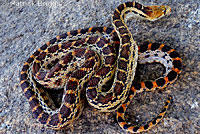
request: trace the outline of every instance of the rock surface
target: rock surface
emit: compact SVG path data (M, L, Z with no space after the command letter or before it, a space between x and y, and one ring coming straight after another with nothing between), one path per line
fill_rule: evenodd
M0 1L0 91L0 133L14 134L15 133L41 133L48 134L53 133L60 134L64 133L111 134L117 134L126 133L118 125L115 118L115 112L111 113L100 113L87 104L79 120L75 122L73 127L58 131L55 131L44 127L33 118L27 99L24 96L19 84L19 74L24 62L27 60L28 56L44 43L55 36L72 30L94 26L105 26L112 27L111 20L111 15L116 7L126 0L65 0L58 1L54 0L50 2L37 0L20 2L17 0L8 0L6 1ZM136 96L128 111L128 118L131 122L136 124L148 121L156 116L163 104L163 99L167 90L171 90L171 94L174 99L173 103L163 121L147 133L177 134L195 134L200 133L200 110L199 106L200 100L200 22L200 2L195 0L175 0L171 1L165 0L158 0L154 1L148 0L140 0L139 2L145 5L152 4L164 4L172 6L172 14L156 22L151 22L136 20L128 22L130 28L133 34L134 38L139 44L146 40L154 41L167 44L176 49L180 54L183 60L183 68L182 73L177 81L165 89L161 95L157 92L140 94ZM140 68L142 75L147 75L149 68L154 70L152 76L159 71L153 64L148 67Z

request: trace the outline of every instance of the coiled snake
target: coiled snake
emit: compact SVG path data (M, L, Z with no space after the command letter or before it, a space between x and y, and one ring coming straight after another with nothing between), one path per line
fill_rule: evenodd
M149 123L139 127L130 125L125 122L124 114L130 102L137 92L151 91L165 87L176 80L181 71L181 59L175 50L163 44L150 43L138 46L134 40L126 24L126 20L132 17L135 17L152 21L159 19L167 14L169 14L171 10L169 6L144 6L136 2L127 2L120 5L116 8L112 17L112 23L115 28L99 27L92 27L85 29L80 29L62 34L51 40L34 52L24 64L21 72L20 79L21 87L30 104L34 117L41 123L53 129L59 129L71 124L79 117L83 109L85 99L84 98L86 92L87 101L99 111L106 112L117 110L117 120L121 128L132 133L136 133L148 130L154 126L163 118L171 100L171 96L169 96L163 109L159 115ZM166 68L164 76L152 81L148 81L136 83L133 81L137 64L137 62L142 64L156 62L163 64ZM64 89L61 106L57 109L46 90L53 90Z

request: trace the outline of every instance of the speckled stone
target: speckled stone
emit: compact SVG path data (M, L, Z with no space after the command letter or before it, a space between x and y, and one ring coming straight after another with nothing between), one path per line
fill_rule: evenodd
M74 123L73 127L68 128L59 131L55 131L44 127L33 118L27 99L24 96L19 84L19 75L23 64L27 59L30 54L47 41L59 34L72 30L94 26L105 26L112 27L111 20L111 15L116 7L127 0L61 0L59 1L53 0L49 3L43 0L32 0L21 2L17 0L8 0L6 1L0 1L0 91L0 133L5 134L23 133L46 134L54 133L59 134L68 133L103 134L117 134L126 133L118 125L115 118L116 113L100 113L87 104L79 120ZM150 134L156 133L169 134L195 134L200 133L200 118L199 113L200 109L199 105L200 101L200 33L200 1L196 0L175 0L171 1L165 0L140 0L139 2L145 5L150 4L166 4L172 7L172 14L156 22L150 22L138 20L132 20L127 23L133 34L134 39L140 44L147 40L155 42L164 43L176 49L180 54L183 60L183 71L179 78L176 82L165 89L161 94L157 92L140 94L136 95L128 111L127 120L134 124L142 124L156 116L163 104L163 99L166 95L166 90L170 90L173 97L173 103L170 107L168 113L162 122L153 129L147 132ZM141 79L147 78L152 78L157 77L157 73L163 70L153 65L140 67ZM149 68L154 71L150 74Z

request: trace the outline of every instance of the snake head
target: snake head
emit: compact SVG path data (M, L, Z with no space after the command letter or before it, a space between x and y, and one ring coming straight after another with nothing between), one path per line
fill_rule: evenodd
M148 16L148 20L153 21L157 20L165 16L170 14L171 10L171 7L169 6L162 5L160 6L147 6L148 10L149 8Z

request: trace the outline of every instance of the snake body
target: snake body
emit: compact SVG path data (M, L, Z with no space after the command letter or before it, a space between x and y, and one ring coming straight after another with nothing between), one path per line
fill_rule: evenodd
M124 114L128 105L136 93L140 93L144 91L151 91L163 88L176 80L181 71L181 59L178 53L170 47L163 44L153 43L149 43L139 46L135 42L125 22L130 18L135 17L153 21L159 19L169 13L171 9L169 6L144 6L136 2L127 2L120 5L116 8L112 17L112 23L115 28L99 27L92 27L73 31L60 35L46 43L32 54L26 62L25 62L21 72L20 79L21 87L28 100L34 116L39 122L53 129L59 129L71 124L81 115L84 105L85 100L84 95L86 92L86 97L90 105L102 112L109 112L117 110L117 120L120 126L125 130L134 133L136 133L148 130L157 124L162 119L166 112L171 100L171 96L169 96L163 109L157 118L156 118L146 125L138 127L127 124L124 117ZM166 68L164 76L152 81L141 82L137 83L133 82L138 61L141 64L156 62L163 64ZM55 90L64 89L61 106L57 109L46 90Z

